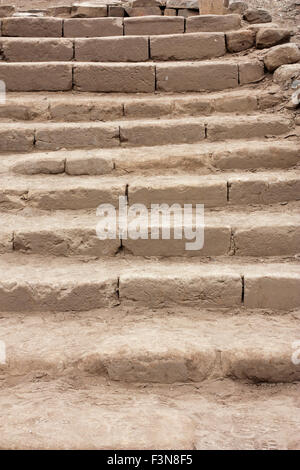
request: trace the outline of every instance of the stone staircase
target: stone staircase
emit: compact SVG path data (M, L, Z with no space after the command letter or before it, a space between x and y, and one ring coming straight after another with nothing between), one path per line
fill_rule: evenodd
M254 46L255 37L246 52L229 52L228 40L233 31L245 38L239 14L219 16L112 18L5 18L1 20L0 55L0 80L6 81L7 102L0 105L0 217L0 340L6 345L6 362L0 365L0 448L202 449L297 448L300 434L299 392L300 366L295 344L300 341L300 307L299 128L295 124L295 113L286 109L280 87L274 84ZM99 240L96 231L98 205L108 203L118 207L120 196L126 196L130 204L200 204L205 204L205 241L202 251L186 251L186 239Z

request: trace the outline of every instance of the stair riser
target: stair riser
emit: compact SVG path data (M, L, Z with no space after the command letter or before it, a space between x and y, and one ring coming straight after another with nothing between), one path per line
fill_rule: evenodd
M282 382L289 383L300 380L300 368L294 365L291 360L291 353L287 344L285 349L280 349L275 353L263 354L259 357L257 350L235 350L230 348L226 351L219 352L212 346L206 346L190 354L184 351L174 351L164 354L147 354L147 357L139 355L127 355L122 352L118 355L105 355L98 352L88 355L79 352L77 356L64 358L63 366L58 357L53 357L46 360L34 354L34 348L28 361L18 354L17 350L12 354L8 353L11 358L7 366L0 366L1 373L27 374L44 373L48 376L74 375L81 376L88 374L92 376L104 376L114 381L131 383L142 382L168 384L179 382L200 382L210 379L219 379L232 378L257 382L278 383Z
M96 97L92 100L82 100L73 95L68 99L44 100L39 103L23 99L13 100L8 95L6 103L0 106L0 119L4 121L35 121L40 122L44 121L65 122L102 121L110 121L125 118L148 118L188 116L196 116L207 115L215 113L248 112L268 109L275 104L271 102L266 106L260 104L260 97L262 101L264 96L247 95L233 96L229 94L223 94L217 97L206 97L196 96L177 99L171 98L161 99L151 99L127 100L123 102L121 96L118 100L105 101ZM270 95L266 94L265 99Z
M250 117L244 119L224 120L213 120L212 118L191 120L187 122L179 119L175 120L142 122L130 121L124 122L120 121L115 123L71 124L61 125L57 123L45 124L26 124L23 128L19 125L10 124L4 125L0 131L0 152L29 152L35 150L49 150L91 148L112 148L120 146L127 147L134 147L173 144L193 143L203 141L222 141L228 139L260 138L270 135L279 135L287 133L290 128L290 121L283 118L268 118Z
M46 62L36 63L6 63L0 62L0 79L5 82L7 91L65 91L74 90L82 92L95 92L152 93L156 91L173 92L219 91L231 88L236 88L241 84L256 82L264 77L264 66L259 60L241 64L240 63L218 62L209 62L169 64L151 63L140 64L86 63Z
M3 60L10 62L37 62L60 61L97 62L141 62L151 60L204 60L224 56L226 52L225 35L221 33L201 33L203 34L161 36L157 37L133 36L113 38L55 39L0 38L0 46Z
M191 172L197 169L207 168L211 170L212 165L215 169L229 170L234 169L273 169L280 168L284 169L292 167L299 163L300 153L296 145L283 145L277 141L275 144L256 145L252 143L251 147L229 147L221 150L208 149L202 153L200 149L190 150L188 153L177 148L171 151L159 146L156 153L147 155L144 148L132 155L117 155L112 152L104 156L103 151L95 151L92 156L85 154L83 155L71 152L58 155L56 151L52 154L36 154L32 157L20 156L18 161L9 166L14 173L27 175L50 174L60 174L65 173L72 176L87 175L114 175L118 172L124 172L136 173L141 170L150 172L154 169L164 171L172 169L179 169Z
M207 207L225 207L231 205L270 204L297 200L300 189L300 181L292 178L284 182L269 181L263 182L248 181L231 183L228 199L228 189L226 181L207 184L200 186L191 184L186 186L182 184L178 186L174 185L151 187L129 185L129 204L143 204L150 209L152 204L203 204ZM0 204L2 209L18 209L26 207L32 207L47 210L59 210L68 209L75 210L96 208L103 203L110 203L118 207L118 198L125 195L125 184L116 185L109 187L97 187L73 186L68 189L50 189L46 190L30 189L29 185L19 189L0 189ZM256 193L251 193L250 186L258 189Z
M192 242L183 236L183 240L174 240L172 230L170 240L153 240L149 234L149 240L123 240L122 245L126 253L136 256L152 257L160 256L165 258L174 256L187 257L216 256L228 255L261 257L274 256L293 256L299 253L300 227L296 226L283 226L276 226L236 229L227 226L221 227L206 227L204 233L204 247L199 250L187 250L186 243ZM120 243L119 239L103 241L99 240L94 229L80 229L41 230L36 232L15 230L14 233L5 231L0 234L0 253L18 252L48 256L76 256L80 255L101 257L114 256L120 248Z
M210 15L208 16L197 17L197 19L180 17L157 17L121 18L95 18L89 19L81 18L71 19L49 18L6 18L2 19L1 31L2 36L15 37L68 37L72 38L81 37L100 37L130 35L154 35L181 34L185 32L222 32L239 29L241 25L241 19L239 15L234 15L218 16Z
M209 308L240 307L264 309L266 308L282 310L294 309L300 306L299 275L295 274L290 275L280 274L266 277L259 274L244 275L244 296L242 279L240 275L228 272L223 274L218 273L209 275L206 273L195 275L175 276L153 275L141 272L121 274L119 283L117 277L101 281L79 281L72 283L68 281L58 280L54 283L28 281L24 282L20 280L12 282L2 280L0 284L0 307L3 312L73 311L82 311L105 307L111 307L120 303L125 306L143 306L149 308L158 308L183 305L187 306Z

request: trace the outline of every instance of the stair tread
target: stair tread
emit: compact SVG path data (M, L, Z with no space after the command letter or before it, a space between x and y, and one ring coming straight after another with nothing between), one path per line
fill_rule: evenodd
M111 380L139 382L156 382L165 383L199 381L215 378L233 377L267 382L292 381L300 378L300 366L292 363L293 342L298 340L299 328L299 319L297 315L289 314L271 317L262 315L253 311L236 313L233 309L227 313L221 310L210 311L186 309L181 312L163 309L159 312L135 309L130 313L126 310L118 307L107 318L108 310L88 312L64 318L63 322L59 321L59 315L4 315L1 319L1 333L5 339L7 354L7 365L3 371L8 375L38 371L54 376L77 373L108 376ZM22 321L22 329L16 332L16 324Z
M195 385L162 386L156 385L137 387L124 386L86 377L82 380L78 378L50 380L37 377L20 385L17 377L10 387L1 389L0 396L1 402L6 404L1 412L6 425L1 427L0 447L8 449L133 449L222 449L227 450L238 449L243 450L256 449L294 449L299 447L296 436L300 430L299 417L299 385L274 385L262 387L250 386L225 380Z

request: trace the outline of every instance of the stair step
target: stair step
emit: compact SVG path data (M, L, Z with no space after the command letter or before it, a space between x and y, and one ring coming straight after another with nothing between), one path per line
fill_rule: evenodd
M290 141L271 140L273 141L251 141L251 144L238 141L228 141L217 143L186 144L131 148L123 148L95 150L80 150L45 152L36 152L31 155L25 154L19 154L1 157L2 171L12 171L19 174L29 175L38 174L58 174L65 173L72 176L81 175L95 175L135 173L142 172L150 175L158 171L162 175L171 169L176 172L188 172L192 170L200 173L210 172L216 170L232 170L289 168L298 164L300 159L300 148L298 142Z
M243 113L247 114L260 110L264 111L276 105L281 101L278 94L274 91L263 91L251 89L235 90L206 94L169 94L145 95L127 94L104 96L96 93L92 94L72 93L39 94L25 93L8 93L6 97L6 103L1 104L0 111L0 120L5 121L26 121L30 120L41 121L53 120L66 122L87 121L109 121L124 118L150 118L173 117L184 115L194 116L201 115L209 115L213 113Z
M264 66L261 60L242 60L238 62L234 60L217 60L194 62L138 62L134 63L90 62L16 62L12 63L0 61L0 79L5 82L7 91L68 91L73 89L82 92L111 92L134 93L153 93L154 91L175 92L219 91L258 81L264 78Z
M75 176L53 175L31 176L10 176L6 174L1 175L0 203L3 210L30 207L46 210L70 209L75 210L95 208L104 203L111 204L118 208L119 196L124 196L127 191L130 204L143 204L150 208L152 204L203 204L207 207L222 207L232 205L265 204L284 203L291 201L299 200L300 188L300 173L294 170L283 172L279 171L252 173L232 173L201 175L168 175L164 176L100 177L87 176L79 178Z
M130 314L124 309L116 309L108 323L106 310L102 311L66 316L62 322L51 316L22 315L22 329L16 332L16 319L10 315L1 316L1 331L6 343L6 356L7 364L0 367L6 376L13 375L39 374L57 378L68 375L75 376L87 374L106 377L110 380L122 382L150 382L163 384L181 382L201 382L205 380L230 378L261 382L293 382L300 379L300 365L293 364L292 357L294 352L293 345L299 331L298 319L288 314L284 316L264 316L254 312L245 312L235 315L221 311L207 311L188 309L175 315L172 310L159 312L145 311L137 309L134 314Z
M288 133L291 128L291 121L283 116L258 114L249 116L217 116L199 117L153 120L139 120L113 121L109 123L96 122L60 123L2 123L0 131L0 152L27 152L35 150L51 150L85 148L111 148L120 146L129 147L190 143L200 142L204 140L215 141L222 141L228 139L246 139L277 136Z
M31 374L32 380L20 383L20 377L12 378L8 386L0 389L0 401L5 405L1 411L5 425L1 431L0 440L0 447L4 449L56 450L142 449L154 451L158 449L247 450L293 450L300 447L296 436L299 431L299 385L281 384L260 386L244 384L227 380L206 382L202 384L144 385L135 387L88 377L83 379L70 378L51 380L41 374Z
M68 258L44 258L5 254L1 256L0 287L0 311L20 312L31 311L80 311L103 307L111 307L119 303L130 306L139 305L154 308L176 305L187 305L207 308L242 307L250 308L287 310L299 307L300 299L299 283L300 279L300 265L293 263L264 263L240 264L238 260L230 264L222 263L199 263L196 259L172 261L149 261L142 259L131 262L117 258L108 260L84 262Z
M186 244L194 242L196 235L193 240L186 238L186 230L193 228L190 224L178 217L170 221L170 239L155 239L151 238L151 231L167 230L169 226L166 220L159 226L146 218L142 224L142 230L148 233L148 238L134 240L130 238L122 240L122 246L126 253L137 256L153 257L198 256L251 256L256 257L279 256L292 256L300 253L300 232L299 209L298 205L294 210L284 205L283 210L259 211L245 213L245 211L225 211L219 212L205 211L204 226L204 246L194 250L188 250ZM100 218L94 213L61 211L50 215L40 214L1 214L2 227L0 233L0 253L18 252L33 254L57 256L115 256L121 246L119 238L108 240L100 240L97 236L96 228ZM182 239L174 239L174 227L181 231ZM112 227L115 220L111 220Z
M1 58L9 62L36 62L59 61L100 62L141 62L151 60L205 60L224 56L226 52L225 37L224 33L192 33L192 34L153 36L126 36L99 38L82 38L78 39L56 38L18 38L4 37L0 38Z

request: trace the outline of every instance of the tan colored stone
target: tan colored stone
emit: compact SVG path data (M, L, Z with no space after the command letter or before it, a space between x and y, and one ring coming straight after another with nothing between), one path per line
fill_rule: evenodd
M255 40L255 34L253 31L249 30L240 30L238 31L234 31L226 33L226 42L227 48L229 52L239 52L250 48L254 46Z
M260 49L270 47L290 41L291 31L287 29L279 28L267 28L265 29L261 29L257 32L256 41L256 47Z
M182 36L176 35L157 37L150 37L150 54L152 59L157 60L182 60L205 59L222 56L226 54L225 39L224 34L220 33L204 33L186 34Z
M6 18L2 20L2 36L27 37L61 37L63 29L62 19L56 18L41 18L35 17L19 18L14 17L10 18Z
M145 92L153 92L155 89L155 69L153 65L143 64L126 64L122 65L116 64L82 64L74 66L74 89L80 91L115 92L124 92L128 93Z
M257 23L255 24L261 23L265 23L272 22L272 17L268 11L261 9L247 9L244 14L244 18L247 22L252 23Z
M265 56L264 61L266 67L271 73L279 67L286 64L292 64L300 61L300 50L297 44L287 44L283 45L276 46L268 51Z
M291 64L289 65L284 65L280 66L277 70L275 70L273 78L274 82L283 85L290 87L290 86L294 80L300 80L300 64Z
M0 5L0 18L2 18L9 17L13 15L15 11L15 6L13 5Z
M148 38L143 37L127 36L129 37L105 38L75 39L75 58L77 61L100 62L141 62L149 59L149 55Z
M207 118L207 137L213 141L229 139L244 139L256 137L265 137L269 135L280 135L289 131L290 125L290 121L287 119L275 116L261 116L258 115L254 116L240 117L232 116L230 120L223 118L219 118L211 117Z
M280 269L277 273L275 272L267 273L263 278L261 275L253 273L245 274L245 306L248 308L269 308L286 310L299 307L300 303L299 274L285 271L281 274Z
M198 0L199 6L199 14L202 15L208 15L212 14L219 15L223 15L225 11L225 4L224 0Z
M107 5L103 5L91 2L82 2L84 3L73 4L71 10L71 16L74 18L89 18L106 17L107 15Z
M178 12L178 16L184 17L187 18L191 16L195 16L199 15L199 12L195 10L187 9L179 9Z
M177 14L176 9L172 8L166 8L164 11L164 16L177 16Z
M174 176L165 177L161 176L157 177L141 177L129 183L129 196L130 204L139 203L145 204L147 207L151 207L151 204L161 204L166 203L170 205L175 203L182 204L204 204L208 207L220 207L227 204L227 182L225 179L221 180L213 176L187 176L181 175L180 180L174 180Z
M122 19L125 15L125 11L124 7L116 5L109 5L108 8L108 16L111 17L122 17Z
M180 276L175 272L171 265L169 269L163 270L152 270L147 273L147 270L140 271L138 275L135 273L122 274L120 277L120 291L123 304L129 303L142 304L155 308L162 305L166 306L175 305L194 305L210 307L218 307L237 306L241 304L241 279L239 275L227 271L219 273L203 264L200 268L187 269L187 266L182 266Z
M34 138L34 129L28 129L20 125L11 127L10 125L1 125L0 134L0 152L24 152L28 151L33 150Z
M70 17L71 13L71 6L53 6L47 8L47 14L52 17L60 17L65 18Z
M156 68L157 84L157 90L179 92L188 91L221 90L238 86L238 68L237 64L225 62L223 63L204 62L202 63L195 63L191 64L187 63L175 64L157 64Z
M125 7L125 10L129 17L134 17L153 16L161 16L162 12L160 8L156 6L152 7L137 7L133 8L129 7Z
M238 67L239 69L239 81L240 85L244 85L245 84L258 82L264 78L264 66L263 61L258 60L254 60L250 62L243 62L239 63Z
M160 17L155 16L153 17L148 17L124 18L124 35L151 35L174 34L180 34L184 32L184 18L178 17L177 18L164 16Z
M71 90L72 86L72 64L63 64L51 62L47 63L24 63L20 64L0 62L0 80L3 80L6 84L7 91L62 91Z
M195 32L224 32L241 28L241 19L239 15L232 14L234 15L226 15L222 16L218 15L203 15L192 17L186 18L186 33Z
M73 41L61 38L57 39L51 39L45 38L41 39L31 38L2 38L0 41L0 46L2 50L2 54L4 59L11 62L37 62L60 61L69 61L73 59Z
M262 173L255 175L248 174L244 175L230 176L229 181L230 188L229 197L229 201L233 204L270 204L290 201L294 201L299 193L300 189L300 179L297 175L286 173L274 172L272 173Z
M92 18L86 19L68 19L64 20L64 37L78 38L81 37L96 37L119 36L123 36L123 22L122 18Z
M85 124L67 123L63 125L59 123L52 123L50 124L40 124L36 126L36 141L35 145L37 149L50 150L55 150L63 148L82 148L97 147L102 148L119 146L119 130L117 125L102 123L91 123Z
M131 122L121 123L120 128L120 138L124 146L143 146L162 145L174 143L189 143L201 141L205 138L205 130L204 121L202 120L187 123L183 120L170 120L166 121L161 120L157 121L148 121L141 123L135 121Z

